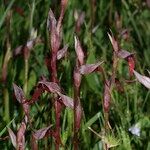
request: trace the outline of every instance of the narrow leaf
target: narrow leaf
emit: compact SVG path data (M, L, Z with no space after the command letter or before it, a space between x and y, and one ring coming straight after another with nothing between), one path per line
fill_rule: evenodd
M9 11L13 5L15 1L16 0L11 0L9 4L4 12L1 16L0 21L0 30L2 26L5 21L5 19Z
M79 71L81 74L89 74L95 71L103 62L99 62L95 64L88 64L80 66Z
M137 72L134 70L134 72L133 70L134 74L139 82L149 89L150 89L150 78L142 75Z
M9 128L8 129L9 135L12 143L15 148L16 148L16 136L13 131Z

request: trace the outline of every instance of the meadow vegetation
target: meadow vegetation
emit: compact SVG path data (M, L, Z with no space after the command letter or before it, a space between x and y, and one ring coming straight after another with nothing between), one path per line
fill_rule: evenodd
M23 1L9 0L1 0L0 5L0 82L0 149L5 150L9 149L26 150L50 149L61 150L106 150L110 149L115 150L150 150L150 89L150 9L150 0L122 0L118 1L110 0L30 0Z

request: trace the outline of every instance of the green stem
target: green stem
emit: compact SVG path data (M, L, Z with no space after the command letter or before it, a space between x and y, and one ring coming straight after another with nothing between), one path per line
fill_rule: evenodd
M25 78L24 89L23 87L24 91L25 96L27 94L28 86L28 71L29 67L28 63L28 59L25 59Z
M26 57L24 61L25 65L25 75L24 80L25 78L24 89L23 87L25 95L27 94L28 90L28 79L29 65L29 56L27 59ZM33 19L35 8L35 0L33 0L31 9L30 20L29 30L30 34L30 40L32 38L32 34L33 24Z
M7 88L4 88L3 95L4 93L4 114L5 118L4 116L6 122L8 122L6 123L10 122L10 117L9 104L9 94Z
M79 94L79 90L76 86L74 89L74 150L78 150L78 129L76 128L77 116L77 112L76 114L77 108L77 107L79 104L79 98L78 100Z
M33 0L31 11L30 18L30 39L32 37L32 33L33 25L33 19L35 8L35 0Z

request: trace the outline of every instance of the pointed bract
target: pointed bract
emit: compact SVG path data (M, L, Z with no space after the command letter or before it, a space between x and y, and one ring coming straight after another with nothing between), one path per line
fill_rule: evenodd
M53 13L51 9L50 10L48 14L47 25L47 27L48 29L50 33L49 32L50 35L51 49L53 53L57 53L58 49L59 49L61 40L60 39L60 35L58 31L57 30L57 26L56 28L57 24L57 23Z
M36 131L35 131L33 135L36 140L39 140L45 137L45 136L48 131L52 126L51 124L50 126L40 129Z
M79 40L78 37L75 36L74 38L75 40L75 49L77 56L80 66L84 64L84 52L83 51Z
M12 143L15 149L17 147L16 144L17 146L16 141L16 136L13 131L9 128L8 129L9 135Z
M23 102L25 99L25 97L22 89L15 84L13 82L13 85L15 96L19 103L23 103Z
M52 26L54 26L56 27L56 24L57 22L53 13L51 9L50 9L48 14L47 23L47 27L50 32L52 28Z
M41 81L38 83L41 84L45 87L42 88L49 92L56 93L61 92L61 88L60 87L57 83L53 82Z
M67 96L60 93L57 94L61 97L62 102L65 106L70 108L73 109L74 107L73 99Z
M117 41L114 37L112 34L112 36L108 33L109 38L113 47L114 51L117 52L119 51L119 45Z
M67 52L68 48L68 45L65 45L64 48L63 48L57 52L57 60L59 60L65 56Z
M118 57L125 59L127 59L129 57L134 55L134 53L131 53L125 50L121 50L117 53Z
M79 72L84 75L85 74L89 74L95 71L103 62L99 62L95 64L89 64L83 65L79 67Z
M150 78L142 75L137 72L134 70L134 72L133 70L134 74L139 82L149 89L150 89Z

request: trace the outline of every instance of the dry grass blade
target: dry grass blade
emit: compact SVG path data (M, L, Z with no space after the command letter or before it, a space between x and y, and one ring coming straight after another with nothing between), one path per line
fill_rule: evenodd
M134 74L139 82L149 89L150 89L150 78L142 75L137 72L134 70L134 72L133 70Z

